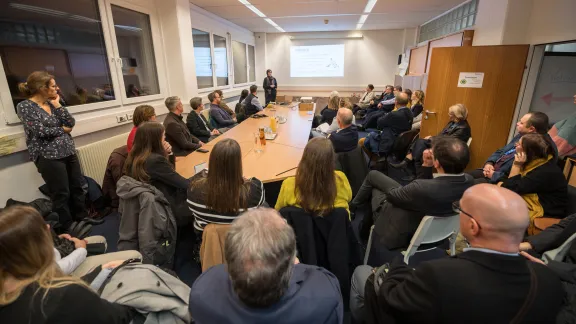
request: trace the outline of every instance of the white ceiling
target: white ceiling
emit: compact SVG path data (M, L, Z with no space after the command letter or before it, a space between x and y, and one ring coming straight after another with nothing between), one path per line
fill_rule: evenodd
M368 0L247 0L287 32L333 31L338 30L354 30ZM467 0L378 0L361 30L390 29L399 29L416 27ZM237 0L190 0L191 3L200 7L251 31L275 33L276 29L254 13ZM329 20L329 24L324 24L325 19Z

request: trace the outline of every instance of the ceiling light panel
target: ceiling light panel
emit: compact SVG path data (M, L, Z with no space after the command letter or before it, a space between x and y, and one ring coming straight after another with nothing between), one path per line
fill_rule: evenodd
M259 17L264 18L265 21L281 32L286 32L272 20L271 19L266 17L266 15L248 1L246 0L237 0L244 5L253 12L257 14Z
M364 13L370 13L374 7L377 1L378 0L368 0L368 2L364 10Z

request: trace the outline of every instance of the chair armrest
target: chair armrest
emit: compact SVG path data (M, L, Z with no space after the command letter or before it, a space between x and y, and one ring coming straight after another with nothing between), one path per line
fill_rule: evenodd
M534 219L534 226L541 231L546 229L546 228L558 223L562 220L557 218L541 217L539 217Z

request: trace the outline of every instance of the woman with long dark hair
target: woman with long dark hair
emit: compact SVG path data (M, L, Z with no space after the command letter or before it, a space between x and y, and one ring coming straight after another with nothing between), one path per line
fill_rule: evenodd
M17 113L23 124L30 158L35 164L38 170L48 187L53 206L52 210L59 215L59 221L66 230L73 220L81 220L88 216L85 207L85 195L83 187L84 181L71 132L75 124L75 120L65 107L61 105L57 86L54 77L46 72L38 71L29 74L27 82L19 84L19 91L28 98L17 105Z
M335 170L335 153L331 142L328 138L318 137L310 140L306 146L301 160L298 166L295 177L290 177L284 180L275 207L278 210L287 206L294 206L303 208L307 212L321 216L327 215L335 208L345 208L348 210L348 204L352 198L352 193L350 185L347 178L343 172Z
M227 224L232 223L236 216L249 209L258 207L265 204L265 193L263 183L257 178L246 179L243 175L241 147L235 139L224 139L216 144L213 148L209 160L209 169L201 171L191 178L191 183L188 193L188 205L194 216L194 228L198 231L202 231L207 224Z
M531 224L528 229L529 234L535 234L533 231L533 222L535 218L544 216L562 218L566 216L566 210L568 202L567 189L567 182L561 170L556 164L554 157L555 153L551 141L547 140L544 135L538 134L526 134L516 143L516 152L514 162L508 178L501 182L500 185L517 193L523 197L527 204L530 212Z
M0 253L1 257L0 276L0 323L32 323L36 324L49 323L69 324L130 323L133 318L130 308L108 302L100 298L82 279L63 275L54 258L54 248L51 234L42 217L34 208L22 206L14 206L0 212ZM103 269L109 269L117 266L116 261L103 265Z
M173 212L178 222L178 226L183 226L192 222L192 216L186 205L186 191L189 185L190 181L177 173L169 159L174 157L171 153L171 147L165 140L165 130L162 124L155 122L145 122L139 126L135 136L134 145L127 158L125 164L125 174L130 177L138 181L150 184L162 192L170 204Z

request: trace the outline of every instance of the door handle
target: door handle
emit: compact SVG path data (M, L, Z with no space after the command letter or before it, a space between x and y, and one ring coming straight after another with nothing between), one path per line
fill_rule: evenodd
M429 117L428 116L428 114L435 114L437 113L432 111L426 110L426 116L425 114L424 118L426 121Z

